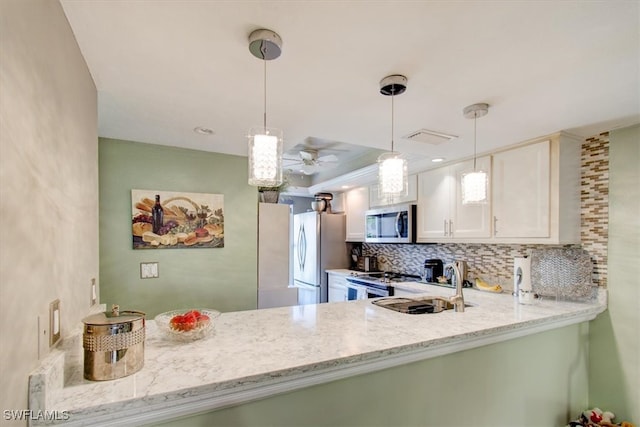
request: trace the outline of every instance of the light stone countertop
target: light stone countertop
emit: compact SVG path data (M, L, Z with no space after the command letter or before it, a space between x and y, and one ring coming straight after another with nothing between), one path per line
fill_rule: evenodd
M69 340L59 349L53 351L30 376L30 410L65 411L58 423L73 425L137 425L219 408L334 380L511 339L590 320L606 309L606 290L601 290L597 300L586 302L558 302L544 299L533 305L520 305L509 293L495 294L465 288L465 302L472 305L461 314L451 310L435 314L408 315L379 307L367 300L223 313L216 321L214 334L209 338L185 344L168 341L157 328L154 321L148 319L144 368L133 375L112 381L91 382L82 378L82 338ZM395 286L434 295L452 296L453 289L416 283L402 283ZM42 425L50 422L36 421L32 425Z

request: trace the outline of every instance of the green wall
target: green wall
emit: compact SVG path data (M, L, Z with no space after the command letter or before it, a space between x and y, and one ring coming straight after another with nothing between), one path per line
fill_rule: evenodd
M141 310L150 318L163 311L192 307L205 307L228 311L255 309L257 305L257 191L247 184L247 157L235 156L126 141L101 138L99 142L99 176L100 302L110 305L116 303L123 308ZM200 249L133 250L131 232L131 189L142 189L224 194L225 248ZM140 279L140 262L159 262L159 279Z
M590 405L614 412L617 421L626 420L640 424L640 262L640 175L640 125L610 132L609 165L609 230L608 253L608 289L609 301L608 310L592 322L591 331L589 394Z
M168 427L249 426L358 426L483 427L536 427L563 426L584 410L587 400L587 360L589 324L583 323L563 328L414 363L316 386L250 403L155 425Z

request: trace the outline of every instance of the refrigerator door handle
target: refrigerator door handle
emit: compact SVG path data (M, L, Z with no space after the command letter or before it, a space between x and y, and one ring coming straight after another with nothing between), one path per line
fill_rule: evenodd
M305 271L304 270L306 255L306 239L304 227L302 223L299 230L298 239L298 260L299 266L301 271Z

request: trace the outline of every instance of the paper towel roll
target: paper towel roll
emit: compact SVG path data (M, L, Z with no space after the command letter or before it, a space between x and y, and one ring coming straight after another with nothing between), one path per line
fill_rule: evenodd
M532 291L531 274L531 257L514 257L514 292L518 292L518 290L528 291Z

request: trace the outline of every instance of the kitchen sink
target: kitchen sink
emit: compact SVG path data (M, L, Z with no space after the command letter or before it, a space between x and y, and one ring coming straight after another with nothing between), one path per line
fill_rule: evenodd
M400 312L410 314L438 313L447 310L453 309L456 306L446 298L442 297L418 297L414 298L398 297L391 297L373 300L372 303L381 307ZM465 308L470 305L465 304Z

